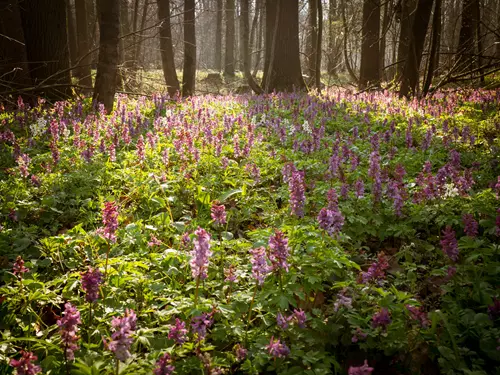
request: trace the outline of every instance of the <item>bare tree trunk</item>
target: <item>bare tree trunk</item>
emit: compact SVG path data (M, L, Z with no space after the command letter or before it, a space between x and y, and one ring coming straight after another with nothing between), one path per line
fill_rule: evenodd
M70 77L65 0L37 0L37 1L24 1L21 8L21 15L31 78L34 84L46 87L43 92L49 100L59 100L67 98L70 94L70 88L71 82ZM52 85L66 85L58 87L48 87Z
M381 80L384 81L386 80L385 69L386 45L387 38L386 36L390 26L393 13L393 0L387 0L384 4L384 9L382 27L382 32L380 38L380 50L379 55L380 59L379 68L380 69L379 74Z
M116 90L116 81L118 58L119 58L118 51L120 20L120 7L119 0L98 0L98 6L100 33L100 40L99 57L93 99L93 104L102 103L108 113L112 113L114 102L114 97Z
M308 85L315 81L316 72L315 74L316 68L317 49L318 31L317 29L318 25L317 20L318 8L318 4L319 0L308 0L309 8L308 16L309 22L309 38L307 51L308 72L309 80Z
M441 36L441 6L442 0L435 0L434 9L433 21L432 26L432 36L428 67L425 81L422 92L422 96L426 96L429 91L434 75L437 60L438 52L439 41Z
M302 75L299 52L299 25L298 0L286 0L286 7L284 6L285 0L266 0L266 15L269 19L266 23L266 34L270 35L273 34L273 42L269 47L266 64L268 72L264 75L267 80L266 91L284 91L305 90L306 88ZM272 15L277 22L274 25Z
M455 60L457 68L459 72L470 71L474 70L474 60L476 49L475 37L476 31L476 24L478 21L478 17L477 13L478 5L475 3L479 0L463 0L462 13L462 18L456 60Z
M323 9L322 0L318 0L317 7L318 24L317 35L316 53L315 64L316 62L315 69L315 82L317 90L321 90L321 72L322 50L323 26Z
M76 22L78 38L78 75L80 83L84 86L92 87L91 66L91 58L89 42L89 37L86 4L85 0L75 0Z
M396 80L399 80L404 69L405 64L407 60L408 55L408 51L412 29L415 13L417 1L415 0L399 0L398 7L397 5L401 25L400 32L400 37L399 41L397 62L396 69Z
M0 0L0 11L2 15L0 18L0 45L0 75L1 79L9 85L9 88L15 88L30 85L31 81L29 74L25 44L24 34L17 0Z
M254 79L251 73L250 67L249 44L249 0L241 0L240 30L242 34L243 69L245 77L249 85L256 94L262 94L263 92L262 88L260 87Z
M416 12L410 40L408 58L401 79L402 82L399 95L407 97L416 93L419 79L419 71L423 50L433 4L434 0L419 0Z
M259 15L258 28L256 40L257 40L256 45L257 52L256 53L253 71L253 75L256 76L258 70L261 65L261 61L262 51L265 47L264 48L265 25L265 8L262 3L265 0L257 0L257 4L259 5Z
M67 28L68 42L70 61L70 66L73 67L76 65L78 58L77 40L76 36L75 25L75 19L73 13L72 4L71 0L65 0L66 6L66 16ZM72 70L71 75L76 75Z
M184 97L194 95L195 88L196 66L196 44L195 21L195 0L185 0L184 3L184 47L183 79L182 90L182 94Z
M231 77L235 76L234 56L235 44L235 9L234 0L226 0L225 3L226 27L225 50L224 75Z
M216 25L215 48L215 60L214 64L216 70L220 72L222 68L222 32L223 10L223 0L216 0L217 11L216 18Z
M256 0L255 9L255 10L250 31L249 44L250 62L250 66L252 66L252 57L257 47L256 36L259 17L260 10L260 6L259 5L261 0ZM243 5L242 8L243 10Z
M363 7L362 41L361 56L361 64L360 71L359 88L364 89L373 85L379 85L380 81L379 72L380 74L379 63L380 63L379 50L380 20L380 0L364 0Z
M178 92L180 91L180 87L175 67L171 28L170 16L170 0L158 0L158 16L161 23L160 30L160 49L164 76L167 87L168 93L172 97Z
M495 54L497 59L499 59L498 64L499 66L500 64L500 33L499 31L496 35L496 47ZM497 28L495 29L500 30L500 0L497 4L496 14L497 18L497 23L496 21Z
M358 83L358 79L351 65L348 53L347 43L347 39L349 34L349 29L347 21L346 10L346 5L345 0L341 0L342 4L341 8L342 18L343 25L344 29L343 46L344 58L345 65L351 79L356 83Z

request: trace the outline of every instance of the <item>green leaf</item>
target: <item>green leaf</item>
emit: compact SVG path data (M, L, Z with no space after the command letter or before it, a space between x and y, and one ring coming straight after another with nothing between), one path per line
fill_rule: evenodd
M223 193L218 197L218 201L221 203L223 203L229 198L236 194L242 193L244 191L240 188L238 189L232 189Z

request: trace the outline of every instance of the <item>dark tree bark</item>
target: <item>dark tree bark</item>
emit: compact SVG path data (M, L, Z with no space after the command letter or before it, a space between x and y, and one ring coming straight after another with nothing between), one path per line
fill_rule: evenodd
M423 96L426 96L429 91L435 71L437 65L438 51L439 42L441 35L441 12L442 0L435 0L434 8L434 12L432 26L432 34L431 45L428 62L428 67L426 77L423 88L422 93Z
M341 8L342 20L344 31L343 44L343 48L344 60L346 68L352 80L357 83L358 79L351 65L348 53L347 39L349 34L349 29L347 21L346 10L346 0L341 0Z
M265 33L265 8L263 4L263 0L257 0L256 7L259 12L259 18L256 36L256 50L255 58L254 62L253 75L256 76L258 70L261 65L261 61L262 51L265 47L264 45Z
M298 0L266 0L266 56L264 80L267 92L276 91L283 91L304 90L306 87L302 76L299 52L299 29Z
M363 7L362 39L361 56L361 61L359 85L360 90L374 85L378 86L380 79L379 75L380 71L379 64L380 64L379 47L380 23L380 0L364 0Z
M235 41L235 7L234 0L226 0L225 5L226 25L225 52L224 75L231 77L235 77L235 63L234 59Z
M409 97L411 95L415 94L418 86L419 76L419 71L423 50L433 4L434 0L419 0L418 3L409 44L408 57L401 79L401 86L399 94L401 96Z
M339 14L339 5L337 0L329 0L328 27L328 41L327 68L329 76L337 76L337 72L339 63L341 59L342 50L341 40L336 33L337 30L340 30L336 26L340 19Z
M308 0L309 8L308 16L309 22L309 34L307 59L308 63L308 74L310 81L308 84L314 82L316 73L317 46L318 36L318 4L319 0Z
M261 0L256 0L255 6L255 10L250 30L249 44L250 62L250 66L252 66L252 58L253 54L257 48L257 41L256 39L258 30L257 29L258 24L259 20L260 8L260 4Z
M380 60L379 65L379 70L380 68L379 75L381 80L385 80L385 60L387 40L386 36L390 26L393 14L393 0L387 0L384 4L384 9L382 21L382 32L380 38L380 47L379 56Z
M117 79L116 79L119 56L118 51L120 23L120 7L119 0L98 0L99 25L100 29L100 40L99 57L93 99L93 104L102 103L109 114L113 109Z
M68 42L70 61L70 66L74 67L76 65L78 58L78 51L76 34L75 25L75 19L73 13L72 7L71 0L65 0L66 6L66 16L67 28ZM76 75L74 70L70 74Z
M136 70L140 65L142 66L141 50L143 42L143 37L139 35L138 36L137 42L135 46L134 56L134 60L136 63L135 68L136 66ZM149 4L149 0L145 0L143 7L142 12L140 27L139 31L144 30L146 26L147 12L148 12ZM141 32L142 35L142 31Z
M195 22L195 0L184 0L184 20L183 24L184 32L184 52L183 73L182 96L190 96L194 94L195 88L196 64L196 45Z
M477 12L478 8L477 0L463 0L462 13L462 17L456 60L456 67L459 72L470 71L474 70L474 63L476 52L476 24L478 21L478 16Z
M399 80L402 74L407 58L408 51L410 39L413 23L417 2L416 0L399 0L399 1L396 7L396 15L400 22L400 31L398 51L396 70L396 80Z
M322 51L323 25L323 9L322 0L318 0L317 8L318 22L318 26L316 50L316 54L315 63L316 63L315 70L315 81L316 87L319 91L321 88L321 73Z
M86 0L75 0L76 22L78 38L78 66L77 73L81 85L89 87L92 87L91 66L91 60L89 39L88 24L86 6Z
M0 17L0 75L2 81L11 88L17 88L30 85L31 81L28 69L24 35L17 0L0 0L0 10L2 17Z
M217 5L216 12L217 12L216 17L216 25L215 48L215 58L214 65L216 70L220 72L222 68L222 33L223 11L223 0L216 0L216 7Z
M250 67L251 65L249 51L249 0L241 0L240 30L242 34L243 71L248 84L256 94L262 94L263 92L262 88L260 87L254 79L251 73Z
M38 0L36 1L19 1L20 8L30 73L33 83L44 87L42 93L50 100L58 100L66 98L70 95L70 88L71 82L70 77L65 0Z
M172 98L180 89L179 82L177 76L174 60L174 55L172 41L171 25L170 18L170 0L158 0L158 16L160 21L162 22L160 28L160 46L164 76L168 92Z

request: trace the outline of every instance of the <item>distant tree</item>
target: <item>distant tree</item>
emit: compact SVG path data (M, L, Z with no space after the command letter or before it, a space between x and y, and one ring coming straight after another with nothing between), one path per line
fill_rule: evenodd
M91 66L91 60L88 25L86 4L86 0L75 0L76 26L78 38L77 37L78 45L78 64L77 75L81 84L88 87L92 87Z
M175 67L171 28L170 15L170 0L158 0L158 16L161 23L160 30L160 49L164 76L168 92L170 96L174 96L180 89L179 83Z
M327 58L327 66L328 74L332 76L336 76L338 71L341 59L342 53L342 39L340 36L340 32L339 25L341 20L339 11L340 7L339 5L339 1L335 0L329 0L328 19L327 29L328 31Z
M385 80L385 61L387 46L387 34L393 17L394 9L394 0L386 0L383 5L384 12L383 13L381 34L379 44L379 60L380 58L379 67L379 76L382 81Z
M115 91L116 93L117 73L117 66L119 58L118 50L120 23L120 7L119 0L98 0L99 25L100 29L100 37L99 56L95 84L93 98L94 104L102 103L109 114L113 110Z
M234 59L235 41L235 7L234 0L226 0L225 3L226 27L225 48L225 52L224 75L230 77L234 77L235 73L235 63Z
M251 87L253 91L259 94L263 93L262 89L257 83L254 79L251 73L251 64L249 50L249 0L241 0L241 4L240 27L242 35L243 68L244 74L249 86Z
M220 72L222 68L222 34L223 12L223 0L216 0L216 24L215 47L215 58L214 65L216 70Z
M400 28L398 52L396 66L396 79L399 80L402 74L406 62L410 39L417 2L417 0L399 0L396 6L396 17L400 24Z
M361 63L359 81L359 85L360 89L364 89L370 86L379 84L380 80L380 70L379 66L380 62L379 49L380 21L380 0L364 0L363 5L362 37L361 58Z
M19 0L19 4L23 26L29 69L33 84L40 87L38 94L43 94L50 100L60 100L66 98L70 95L70 88L71 82L70 77L68 44L65 0L46 0L28 1Z
M315 84L317 89L320 90L321 88L321 75L322 53L323 26L323 5L322 0L318 0L317 13L318 20L317 35L316 45L315 72Z
M184 19L183 23L184 27L184 52L183 73L182 96L188 96L193 95L195 90L196 64L196 44L195 21L195 0L184 0Z
M72 0L65 0L66 6L66 16L67 28L68 44L70 60L70 64L72 67L76 65L78 58L77 39L76 35L75 18L73 12ZM76 75L73 70L72 75Z
M476 54L481 52L476 50L476 42L478 39L476 33L479 20L479 0L462 0L462 12L461 23L458 46L457 50L456 63L455 63L458 71L472 71L474 68L476 58Z
M441 34L441 12L442 0L435 0L433 17L432 26L431 44L428 61L428 65L425 79L422 91L423 97L429 92L433 77L434 77L435 69L438 64L439 51L438 51Z
M426 36L433 4L433 0L419 0L416 11L411 34L410 35L409 46L407 55L408 57L404 67L403 73L401 77L401 85L399 95L407 97L416 93L419 80L419 72L424 46Z
M308 72L309 77L311 82L314 82L315 77L316 73L316 61L318 56L317 52L318 38L318 6L319 0L308 0L309 8L308 16L309 22L309 36L307 52Z
M304 90L306 87L302 74L299 52L299 29L298 0L266 0L266 45L265 68L263 81L267 92L275 91L283 91Z

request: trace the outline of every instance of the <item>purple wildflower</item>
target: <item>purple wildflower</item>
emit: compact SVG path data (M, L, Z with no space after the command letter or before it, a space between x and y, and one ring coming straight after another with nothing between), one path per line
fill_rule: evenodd
M277 325L283 330L284 330L288 329L289 325L288 321L289 322L293 316L288 317L284 316L281 312L278 312L277 317Z
M327 208L330 210L337 210L338 208L338 196L336 190L337 189L330 189L327 193L327 200L328 204Z
M212 254L210 250L210 234L200 227L194 232L196 236L193 240L194 248L191 252L191 259L190 263L192 271L192 275L194 279L200 278L202 280L207 278L207 272L208 268L209 258Z
M214 202L211 207L211 218L213 219L215 223L221 225L226 224L226 215L225 206L223 205L218 205Z
M141 162L143 162L145 159L145 145L143 135L139 136L136 146L137 157L138 157Z
M293 214L299 217L304 217L305 194L304 171L292 170L291 177L288 181L289 188L290 194L290 203L292 214Z
M318 222L320 228L328 232L329 235L332 236L340 231L344 223L344 218L340 211L336 210L331 210L326 208L322 208L319 213L317 217Z
M241 345L240 344L236 344L234 348L237 360L238 361L242 361L246 358L248 351L248 350Z
M105 345L110 351L114 353L117 359L124 362L131 356L129 350L133 340L132 336L135 330L137 318L133 310L126 309L124 317L115 317L112 321L113 333L111 337L111 340L108 344L105 340Z
M283 358L289 355L290 354L290 350L285 343L282 343L280 339L274 339L274 336L272 336L269 345L265 346L269 354L270 355L275 358Z
M429 326L429 321L427 315L427 313L423 312L420 308L409 305L406 305L406 309L407 309L410 315L413 320L418 321L421 326L421 327L425 328Z
M118 213L116 203L111 201L109 201L104 203L104 207L102 211L102 218L104 229L103 237L107 239L112 243L116 242L116 231L118 227Z
M236 273L236 268L234 265L230 265L229 268L228 268L224 270L225 280L226 282L235 283L239 280L238 279Z
M365 191L364 183L362 179L358 179L355 183L355 193L357 198L362 198L364 195L364 189Z
M252 256L251 262L252 266L252 274L255 279L259 285L263 285L265 279L272 269L267 262L266 249L263 247L258 247L260 248L252 249L249 251Z
M63 313L63 317L57 321L57 325L59 326L62 342L65 354L67 360L74 360L74 351L78 350L79 346L77 342L79 338L77 335L78 325L81 324L80 316L80 312L71 303L67 302L65 305L65 309Z
M21 357L19 360L11 359L9 365L17 370L17 375L36 375L42 371L41 367L32 363L38 359L36 355L31 352L20 351Z
M370 375L374 370L374 368L368 366L368 364L367 360L365 360L363 365L358 367L350 366L348 371L348 375Z
M495 232L496 236L500 236L500 208L497 209L497 214L495 224Z
M357 343L360 339L363 340L365 340L366 339L368 335L365 333L358 327L354 333L351 340L353 343Z
M467 236L472 237L476 237L478 234L478 223L474 218L472 214L464 214L462 218L464 225L464 232Z
M182 321L178 318L175 319L175 323L172 327L171 325L168 335L168 339L170 339L174 340L177 344L181 345L185 342L187 341L187 335L188 331L186 328L185 322Z
M81 274L81 282L83 290L86 292L86 301L91 303L95 301L99 298L99 285L103 282L102 276L103 276L99 269L93 269L89 267L87 271Z
M13 271L14 275L18 275L18 277L22 278L22 274L30 271L29 270L29 269L24 266L24 262L25 263L21 256L18 256L13 266Z
M500 317L500 299L494 298L492 304L488 306L488 314L492 320L496 319L499 315Z
M28 171L31 160L31 159L28 155L23 153L17 158L17 162L18 164L21 177L26 178L29 176L29 171Z
M158 238L151 234L150 236L150 240L147 244L148 247L153 247L162 245L162 243Z
M367 271L360 274L360 278L359 282L365 284L372 280L380 280L385 278L385 272L389 267L389 262L382 251L378 256L378 261L372 263Z
M172 375L176 367L171 364L173 362L171 357L170 354L166 353L160 357L156 363L156 366L153 372L154 375Z
M284 269L288 272L289 268L289 264L287 263L287 259L289 255L288 240L284 235L284 233L276 229L275 234L269 238L270 255L269 257L273 266L273 270Z
M197 341L201 341L206 338L207 333L207 329L211 327L213 323L213 315L215 314L215 310L210 313L202 313L201 315L193 317L191 322L191 326L193 331L197 336Z
M305 312L301 309L299 309L293 311L293 317L296 321L299 328L305 328L307 319Z
M335 303L334 304L334 311L338 311L341 307L345 307L349 309L353 308L352 307L352 298L346 296L346 291L344 290L337 294L337 299Z
M392 322L389 312L386 308L382 308L379 312L375 313L372 318L372 324L373 328L381 327L384 329Z
M452 261L456 262L458 259L459 250L458 247L458 243L456 238L455 231L450 227L452 226L447 226L443 231L442 239L440 242L443 251Z

